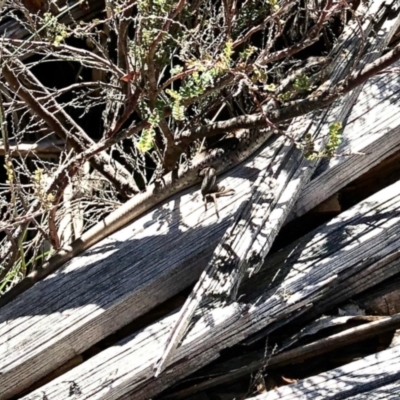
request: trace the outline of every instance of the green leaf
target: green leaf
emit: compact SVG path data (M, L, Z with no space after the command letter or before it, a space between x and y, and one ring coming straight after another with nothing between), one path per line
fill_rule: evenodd
M150 129L145 129L143 130L137 146L139 150L143 153L150 151L153 147L154 143L155 132L153 128L148 128Z
M178 74L182 72L183 71L183 67L181 65L178 65L174 66L171 70L171 76L177 75Z
M279 0L268 0L269 5L270 5L275 12L279 11L280 7L278 1Z
M328 143L324 151L326 157L332 157L334 156L337 149L342 141L342 123L340 122L335 122L329 126L329 138Z
M243 60L247 61L247 59L253 55L253 53L258 49L254 46L250 46L241 52L239 54L240 59Z
M175 100L178 101L180 101L182 98L181 94L180 94L174 90L168 89L166 89L166 93Z
M276 90L276 85L272 83L273 84L270 84L264 85L264 90L273 92L274 91Z
M305 75L303 75L301 76L295 80L295 82L293 86L296 91L302 91L304 90L309 91L310 89L310 82L309 78Z
M288 101L290 98L292 93L289 90L288 92L282 93L278 95L278 99L283 102L286 101Z
M251 78L252 82L256 83L259 82L264 83L267 79L268 78L267 75L264 70L256 67L254 70Z
M180 103L179 102L175 102L172 109L172 114L175 119L176 120L181 121L185 120L184 110L184 106L180 105Z

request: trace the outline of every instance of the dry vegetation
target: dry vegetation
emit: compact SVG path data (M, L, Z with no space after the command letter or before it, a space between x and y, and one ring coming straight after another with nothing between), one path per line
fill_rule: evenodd
M0 0L0 164L0 315L0 398L67 398L182 399L194 395L204 399L303 397L345 398L395 382L399 394L398 368L392 368L400 357L399 335L400 213L400 125L399 112L400 6L389 0L224 0L220 2L204 0L80 0ZM204 167L216 168L220 185L235 189L235 195L220 200L220 217L206 209L196 188L182 191L203 179ZM73 258L64 270L42 279Z
M95 1L62 2L18 0L2 2L0 23L3 29L1 52L0 102L2 171L1 196L1 213L0 292L4 292L23 277L42 265L44 259L81 235L84 231L127 199L145 190L152 183L162 185L164 175L179 168L190 168L193 159L213 147L229 145L238 130L268 127L281 135L292 118L329 104L399 58L397 47L360 72L356 62L345 79L333 89L319 87L329 71L329 53L348 20L357 18L355 13L358 3L353 1L255 0L196 1L144 0L117 0L107 2L103 11L94 20L89 12ZM328 147L318 154L314 149L312 138L306 137L295 143L309 157L333 156L339 140L340 126L333 126Z

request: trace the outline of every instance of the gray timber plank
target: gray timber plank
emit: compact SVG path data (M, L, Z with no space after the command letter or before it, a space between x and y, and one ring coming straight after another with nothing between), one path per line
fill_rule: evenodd
M346 398L349 400L398 400L400 397L400 379L398 381L385 385L378 387L370 391L353 396Z
M396 347L383 351L327 372L302 380L298 382L248 399L249 400L318 400L329 399L342 400L346 399L351 400L398 399L400 391L400 368L398 367L400 362L400 345Z
M272 140L271 146L221 178L223 186L236 188L236 196L220 198L219 204L221 220L217 220L212 206L205 213L202 199L198 190L189 189L179 194L125 228L101 242L20 296L15 301L0 309L0 398L10 395L27 386L100 340L180 291L196 280L207 263L216 244L226 230L237 207L250 193L251 185L259 172L265 168L278 141ZM18 387L14 384L17 378L19 383Z
M316 171L312 179L305 187L296 203L288 220L291 220L304 214L334 194L349 183L369 170L386 158L400 149L400 125L398 116L400 112L400 78L398 73L378 75L372 78L365 84L357 102L351 111L343 132L343 140L337 151L338 154L355 153L365 153L365 156L341 156L322 161ZM384 48L390 40L393 31L397 30L400 25L400 15L397 18L386 22L377 34L377 40L381 41L378 47ZM395 67L399 67L400 63L396 63Z
M170 328L176 319L177 313L163 319L112 347L32 393L27 399L44 391L49 400L67 398L68 382L74 381L82 388L82 398L99 399L147 399L204 365L211 354L215 358L222 349L229 347L263 328L273 329L290 321L296 315L318 303L321 297L329 299L323 311L352 296L358 286L364 290L399 272L400 268L399 256L395 259L387 258L387 263L378 263L381 259L396 251L400 253L400 181L354 207L266 260L264 270L244 283L244 296L241 301L246 305L243 309L236 303L198 315L197 320L175 355L170 366L158 379L154 378L153 364L157 359ZM354 287L352 292L347 287Z
M271 140L270 147L223 176L223 185L237 189L234 197L220 199L221 220L217 222L212 207L205 214L199 194L193 196L193 189L186 190L88 251L2 309L0 314L0 396L9 396L21 390L100 340L186 287L197 278L209 259L215 246L229 225L232 216L238 205L246 199L250 192L251 184L259 173L269 165L271 156L280 140ZM216 355L208 355L208 360Z

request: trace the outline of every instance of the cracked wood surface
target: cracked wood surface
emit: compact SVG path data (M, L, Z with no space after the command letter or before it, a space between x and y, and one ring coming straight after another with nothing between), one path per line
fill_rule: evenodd
M38 283L11 303L0 310L0 398L28 386L75 355L80 353L90 346L185 288L197 278L207 262L216 244L226 229L238 203L249 194L251 186L258 172L268 164L270 155L278 144L274 137L268 147L223 177L223 184L238 190L234 196L219 199L221 220L217 221L213 208L204 213L204 205L199 191L187 190L140 218L132 224L106 239L46 279ZM19 388L14 384L18 376Z
M292 367L296 366L300 368L311 359L311 363L315 357L341 349L345 346L353 344L373 337L377 337L383 334L390 334L400 327L400 313L386 317L380 316L369 316L321 317L299 332L303 336L313 335L320 330L325 331L325 328L334 326L340 329L340 332L328 335L323 333L323 338L318 338L305 344L298 343L294 346L296 339L290 340L291 344L286 341L279 346L274 346L269 337L268 342L268 348L274 348L274 352L266 358L265 349L253 351L227 359L223 362L215 363L203 369L189 378L196 383L192 385L185 385L185 378L179 385L176 391L171 390L165 396L161 396L159 400L186 399L193 395L199 395L203 392L212 393L210 389L223 385L230 385L242 377L254 375L261 371L268 377L269 371L279 369L286 366ZM346 329L345 325L349 322L358 325ZM292 348L287 350L288 344ZM297 335L298 340L301 335Z
M251 193L236 213L235 218L216 248L210 261L180 312L177 322L172 329L160 358L155 367L155 375L158 376L167 366L190 323L193 315L201 305L205 311L210 307L217 307L227 302L236 302L238 288L244 276L248 273L252 274L257 273L270 249L275 238L290 212L301 191L310 178L318 163L308 161L296 148L295 144L281 137L282 145L274 155L266 169L260 173L252 188ZM293 121L286 132L287 136L299 142L309 134L322 150L328 140L329 126L333 123L344 122L361 90L360 87L326 109L314 112ZM360 34L367 36L372 29L372 25L367 16L380 14L379 20L385 12L381 7L383 3L373 3L363 16L364 20L362 27L353 21L344 31L340 39L330 55L333 60L329 68L331 72L328 82L319 82L324 86L333 87L344 78L359 55ZM381 50L394 33L395 29L389 29L390 34L386 31L379 37L374 37L369 44L376 51L363 59L361 66L379 57Z
M187 190L141 218L128 227L102 242L55 274L37 285L7 307L1 310L0 341L2 382L1 390L17 390L49 372L70 358L184 288L196 279L208 260L214 247L226 229L238 203L249 194L251 183L268 162L268 152L264 151L241 166L224 175L224 183L241 191L232 198L221 199L221 221L215 222L215 216L212 209L204 215L202 202L197 192L193 201L193 190ZM17 376L21 386L16 389L12 376ZM272 147L276 144L276 139L271 139Z
M358 102L354 106L343 130L343 140L337 151L338 154L355 153L364 153L364 156L341 156L322 161L318 167L312 179L303 190L289 218L291 220L304 214L331 196L343 187L375 166L381 161L400 149L400 129L397 119L397 115L400 111L399 99L400 95L399 89L400 79L397 73L376 75L364 85ZM375 50L369 56L369 63L379 57L379 52L386 48L391 39L400 26L400 16L386 21L376 35ZM399 67L400 63L396 63L393 67ZM367 130L368 134L359 134Z
M400 398L400 372L398 367L400 360L400 344L394 347L366 357L362 359L343 366L280 388L248 399L249 400L323 400L327 399L344 400L373 400L377 399L394 400Z
M171 366L158 378L154 378L153 367L170 329L177 317L177 313L162 319L104 351L67 373L30 394L30 398L43 392L51 399L67 398L67 381L75 381L82 389L82 398L99 399L148 399L207 363L207 356L214 360L222 349L229 347L265 328L271 331L293 320L293 316L315 308L321 313L392 276L400 271L400 259L391 257L391 253L400 251L400 181L372 196L279 252L267 258L260 273L244 282L242 302L247 305L245 311L235 304L215 309L203 315L196 315L196 322L173 357Z

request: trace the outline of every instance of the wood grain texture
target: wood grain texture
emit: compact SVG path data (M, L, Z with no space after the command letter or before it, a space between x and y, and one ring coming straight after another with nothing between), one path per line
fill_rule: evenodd
M170 366L158 379L154 379L153 366L177 314L164 318L89 360L63 376L58 378L34 392L30 396L45 392L49 399L67 399L67 381L75 381L82 389L82 398L99 399L148 399L207 362L206 357L212 355L214 359L222 349L229 347L263 328L267 328L271 331L291 321L293 316L316 306L323 312L353 296L355 289L364 290L400 271L400 260L390 254L400 250L400 181L364 201L278 253L268 258L262 271L244 283L242 302L245 306L236 303L197 315L197 320L175 355ZM321 300L326 300L325 306Z
M83 254L2 309L0 315L0 398L20 390L14 384L17 375L20 387L27 387L36 380L100 340L180 291L194 281L208 262L216 243L224 233L237 206L250 192L251 184L259 171L269 163L270 154L274 152L276 140L272 140L269 147L220 179L225 187L236 187L236 196L220 198L219 205L221 218L218 222L212 207L205 213L200 191L191 189L181 193Z
M200 194L190 189L181 193L111 237L103 241L59 271L37 285L1 311L0 324L0 397L12 395L59 366L77 354L186 287L197 278L209 259L216 244L222 236L239 204L246 199L250 192L251 184L270 161L271 154L278 140L270 140L270 147L223 176L223 184L227 187L235 187L237 195L220 199L221 220L216 222L214 210L210 209L205 214ZM165 341L166 328L156 333L150 327L146 334L142 335L139 343L145 350L141 354L129 353L136 361L129 360L114 352L114 348L93 361L103 363L109 357L117 357L128 365L118 368L119 361L103 370L101 364L78 376L90 379L82 385L92 391L88 398L106 398L111 389L110 398L119 398L129 392L132 387L150 377L152 370L146 363L161 349L154 335ZM215 350L202 351L190 369L187 363L177 366L174 370L177 374L163 376L151 390L155 393L175 380L216 357ZM228 345L247 336L265 325L265 321L254 326L225 343ZM221 311L224 322L228 314L236 321L238 308L235 304ZM59 393L60 399L65 393L62 387ZM143 376L143 367L148 368ZM115 390L109 388L115 384Z
M308 161L293 142L282 137L282 147L278 148L267 168L261 171L252 187L250 196L240 207L236 214L235 218L216 248L210 261L180 312L176 324L172 329L156 367L156 377L162 372L169 363L174 351L184 335L194 313L203 302L203 307L219 307L220 303L229 299L236 301L238 287L245 275L257 273L270 249L275 238L291 210L301 191L310 178L318 163L317 160ZM288 128L286 135L299 142L309 135L317 145L317 149L323 149L328 141L330 125L339 121L344 122L362 88L356 88L353 92L326 108L295 119ZM373 3L362 17L364 22L361 26L353 22L346 27L340 39L330 55L332 59L329 78L322 86L333 87L344 78L359 56L360 34L368 36L372 26L366 15L374 15L380 20L383 9L380 9L383 3ZM375 56L381 53L378 47Z
M400 397L400 380L395 381L395 382L375 388L370 391L358 394L358 395L351 396L346 399L351 400L398 400Z
M263 371L264 375L268 376L270 371L287 365L296 366L300 369L312 359L324 353L332 353L335 349L340 352L344 346L362 341L368 338L380 336L386 332L392 332L400 327L400 313L391 317L362 316L334 317L323 317L310 327L313 331L318 323L321 329L329 326L344 327L350 320L350 324L362 324L339 332L307 344L298 346L286 351L284 346L275 347L275 353L266 358L264 350L249 352L234 358L230 358L222 363L217 363L207 368L202 369L203 380L196 380L196 384L160 397L162 400L179 399L186 399L193 395L200 394L207 390L207 394L213 392L209 390L216 386L229 385L245 376L255 376L259 371Z
M375 166L381 161L400 149L400 126L398 116L400 112L400 78L398 74L386 74L376 76L366 83L357 102L350 113L343 132L343 140L337 151L338 154L362 153L366 155L340 156L327 160L323 160L317 169L312 179L303 190L288 220L291 220L304 214L331 196L352 181ZM388 44L400 25L400 15L395 18L386 20L374 39L374 49L363 62L373 62ZM399 67L400 63L395 66Z
M351 400L398 399L400 394L400 371L398 367L400 360L400 345L392 348L364 358L360 360L321 374L300 381L280 388L248 399L249 400L319 400L332 399L339 400L346 399Z
M100 340L180 291L196 280L209 259L216 244L225 232L238 205L247 199L252 183L260 172L268 165L277 145L277 139L271 139L268 147L221 178L225 187L236 188L236 196L220 199L221 220L216 222L214 210L210 209L205 214L201 197L198 191L193 197L193 189L184 191L114 235L103 241L59 271L38 284L0 312L0 398L14 394L48 373ZM159 391L165 378L160 379L154 389ZM235 319L237 308L235 303L231 308ZM156 351L156 346L151 339L147 343ZM249 336L248 332L243 336L237 334L237 340ZM207 356L210 361L217 353L212 352ZM182 365L181 372L192 371ZM121 395L119 386L115 399ZM103 370L99 374L109 376ZM166 330L156 333L162 335ZM171 375L172 382L177 379Z

